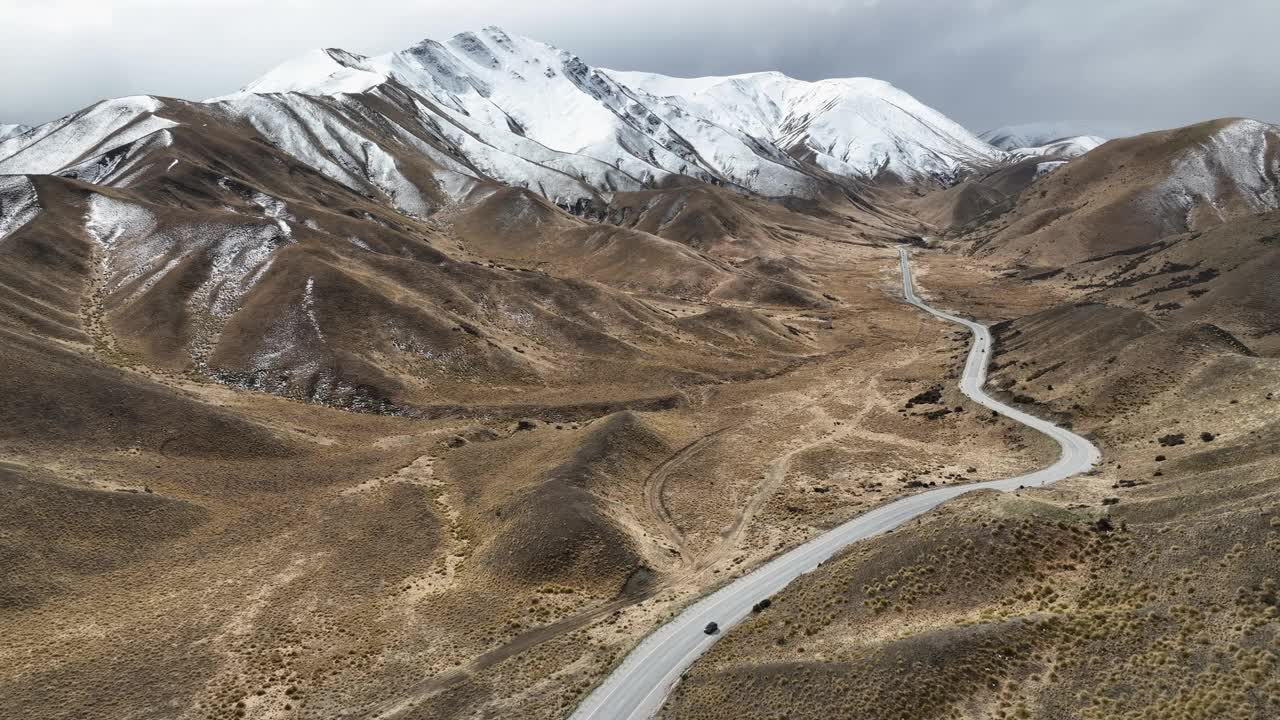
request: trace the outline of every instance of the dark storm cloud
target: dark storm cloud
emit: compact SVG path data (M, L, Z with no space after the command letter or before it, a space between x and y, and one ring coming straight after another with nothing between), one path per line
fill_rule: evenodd
M1225 0L1207 5L1201 0L954 0L734 2L655 0L611 3L552 0L538 3L315 0L267 3L239 0L0 0L0 122L42 122L108 96L143 93L199 98L230 92L280 61L314 46L336 46L371 55L404 47L424 37L442 38L491 23L569 49L593 65L685 75L718 74L774 69L805 79L863 75L888 80L973 129L1037 120L1064 121L1112 135L1175 125L1234 114L1280 122L1280 45L1271 37L1280 25L1280 3L1273 0Z

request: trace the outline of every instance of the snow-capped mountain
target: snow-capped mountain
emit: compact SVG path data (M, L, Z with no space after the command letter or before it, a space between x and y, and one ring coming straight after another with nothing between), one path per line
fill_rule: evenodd
M804 82L774 72L693 80L593 68L569 52L491 27L442 42L427 40L403 51L371 58L339 50L317 50L284 63L233 94L201 103L146 97L108 101L0 143L0 173L64 173L88 163L95 182L121 181L119 150L175 125L245 127L323 174L359 192L385 195L403 212L421 216L493 182L532 189L566 208L606 205L612 193L657 187L681 177L768 196L814 197L831 187L872 181L949 182L968 170L1001 162L1006 155L890 84L863 78Z
M1058 122L1037 122L1012 125L995 128L979 133L979 138L1000 149L1008 151L1020 148L1040 146L1061 138L1087 134L1066 123Z
M687 79L637 72L606 71L612 78L661 102L653 104L666 122L685 130L686 137L701 139L706 124L732 132L738 139L769 144L791 157L804 159L837 176L872 178L885 173L910 181L952 177L968 169L1000 162L1002 155L959 125L886 82L868 78L853 78L803 82L775 72ZM706 137L706 152L713 153L720 149L719 137Z

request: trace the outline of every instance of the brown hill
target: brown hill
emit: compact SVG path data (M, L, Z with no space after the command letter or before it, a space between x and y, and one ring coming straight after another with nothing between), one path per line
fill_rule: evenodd
M644 539L631 537L626 527L635 525L635 518L612 518L608 500L619 501L637 496L646 474L673 451L661 435L639 415L626 411L595 420L573 438L570 456L524 487L506 486L496 490L491 527L495 538L481 550L484 566L495 575L495 581L507 583L517 578L533 585L553 583L571 586L600 586L607 591L619 591L626 579L640 568L642 561L638 546Z
M1031 266L1056 267L1111 253L1133 249L1169 236L1209 229L1235 218L1280 207L1280 130L1271 125L1243 119L1222 119L1182 128L1114 140L1070 162L1038 181L1013 211L966 236L974 252L1014 260Z
M957 233L1010 209L1023 191L1039 177L1044 160L1039 157L1023 160L982 173L977 173L964 178L950 187L916 198L910 197L900 202L900 206L908 210L939 233Z

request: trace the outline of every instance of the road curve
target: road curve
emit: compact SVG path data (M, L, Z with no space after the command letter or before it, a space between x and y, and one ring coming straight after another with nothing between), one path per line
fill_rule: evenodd
M1012 490L1025 486L1040 486L1087 471L1100 460L1100 452L1090 441L1072 432L1000 402L983 392L993 343L987 326L931 308L914 293L907 248L898 248L905 301L945 320L966 326L974 337L960 384L961 392L972 400L1055 439L1062 449L1058 460L1046 468L1017 477L958 486L945 486L888 503L849 521L776 558L700 600L646 637L577 708L569 720L647 720L655 715L678 679L720 636L704 634L703 629L710 621L718 623L722 631L746 619L755 603L778 592L798 576L809 572L850 544L891 530L956 496L979 489Z

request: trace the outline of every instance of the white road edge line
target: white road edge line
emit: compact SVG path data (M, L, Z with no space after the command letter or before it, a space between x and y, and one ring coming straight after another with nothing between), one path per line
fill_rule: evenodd
M983 391L993 342L987 326L930 307L915 294L907 247L898 248L904 298L909 303L937 317L969 328L973 338L960 383L960 391L973 401L1055 439L1061 450L1058 460L1046 468L1016 477L959 486L946 486L894 501L850 520L777 557L690 606L644 639L623 661L575 710L569 720L648 720L656 714L681 675L720 637L703 633L703 627L714 620L723 632L750 616L753 604L780 591L791 582L853 543L891 530L956 496L979 489L1012 490L1045 485L1090 470L1102 457L1097 447L1084 437L996 400Z

